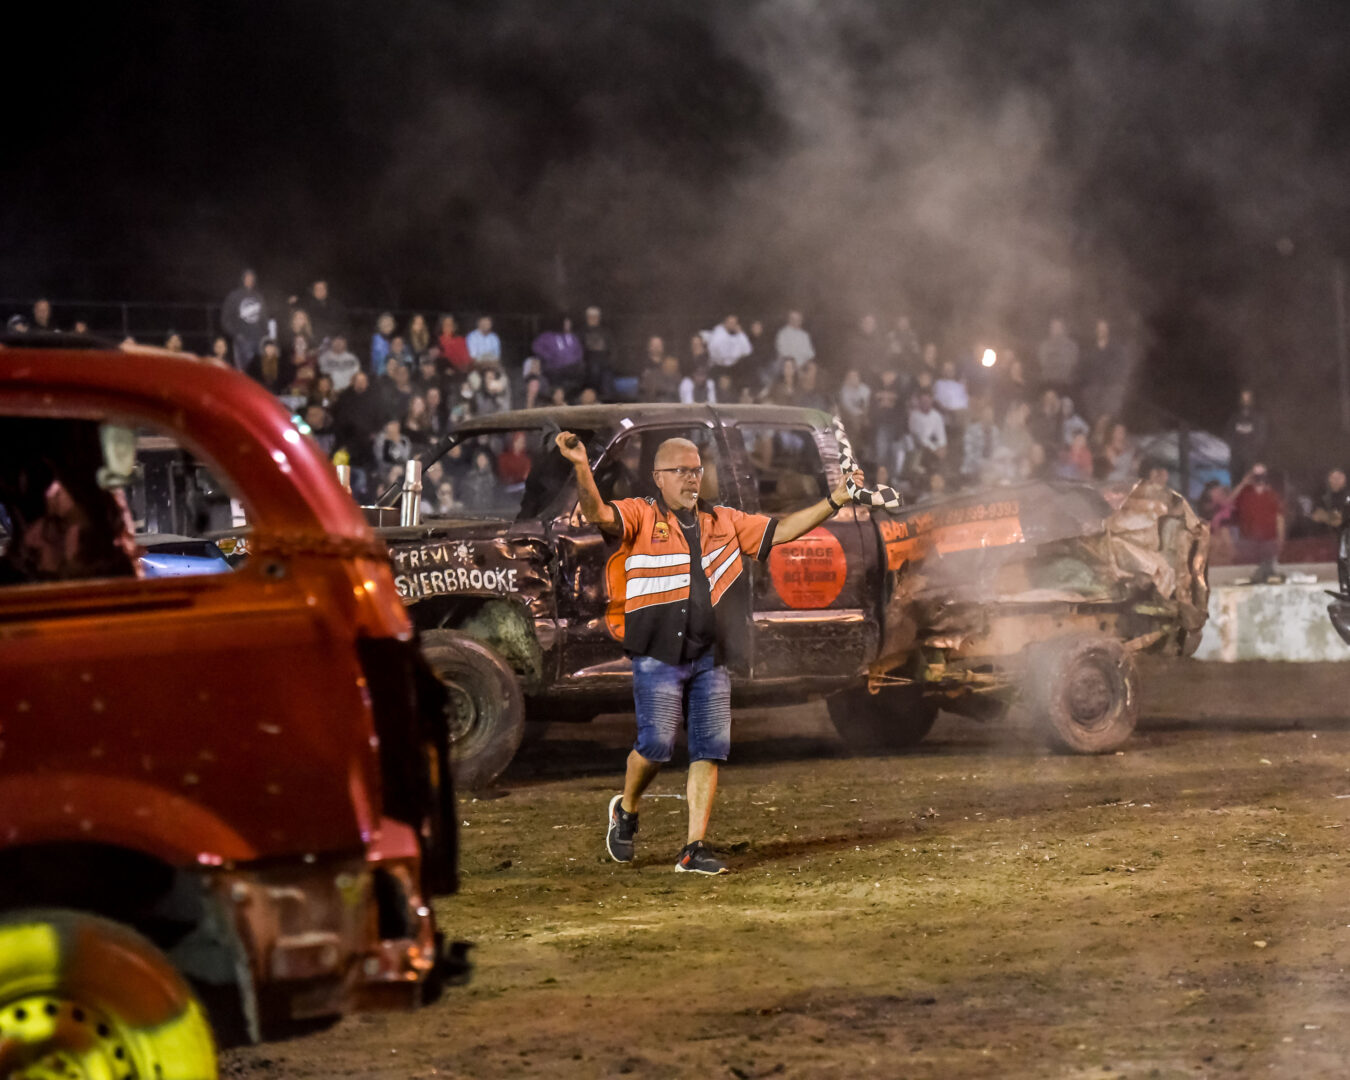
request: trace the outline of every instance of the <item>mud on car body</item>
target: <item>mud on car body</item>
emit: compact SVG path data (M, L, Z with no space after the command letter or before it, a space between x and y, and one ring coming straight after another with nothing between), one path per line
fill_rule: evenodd
M1205 615L1207 533L1183 499L1169 491L1044 481L926 503L894 514L853 505L751 568L753 603L744 630L751 644L749 668L732 676L736 704L794 702L825 694L840 734L857 745L900 747L923 738L940 707L980 718L1000 716L1016 702L1031 707L1050 742L1087 753L1118 747L1133 729L1138 695L1132 655L1141 650L1183 652L1194 649ZM631 707L631 675L604 580L610 542L580 517L572 472L553 448L552 437L563 427L585 440L603 498L654 495L649 476L657 445L675 435L699 444L705 466L703 497L751 512L783 515L823 498L840 480L837 445L826 413L773 406L631 405L528 410L465 421L424 459L426 495L446 480L473 505L411 526L378 529L390 546L399 590L452 696L451 719L458 779L471 785L489 782L505 767L520 743L527 719L578 719ZM483 647L470 662L461 653L445 668L437 651L467 638ZM480 473L511 447L510 481L492 485ZM389 515L399 493L390 490L373 514Z
M264 1037L294 1022L366 1007L415 1003L434 983L443 952L429 907L431 894L455 888L454 818L439 686L421 657L385 553L314 444L298 435L277 402L249 379L184 358L137 350L39 349L0 343L0 511L8 530L0 551L0 985L0 1074L203 1077L217 1074L209 1018L227 1039ZM251 556L232 570L200 534L134 536L147 523L137 497L145 429L228 483L249 516Z

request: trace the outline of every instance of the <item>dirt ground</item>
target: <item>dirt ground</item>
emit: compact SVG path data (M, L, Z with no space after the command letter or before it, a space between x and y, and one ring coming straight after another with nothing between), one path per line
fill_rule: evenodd
M663 774L643 808L637 865L617 866L602 851L603 820L631 737L631 717L607 717L587 726L555 726L514 764L498 794L462 804L463 892L436 905L447 932L475 943L475 977L421 1012L354 1017L309 1038L228 1052L223 1071L233 1077L1015 1077L1342 1077L1350 1066L1350 858L1350 665L1171 665L1153 671L1145 690L1146 719L1124 753L1098 758L1053 757L1009 733L945 715L917 752L893 757L849 757L820 705L739 714L712 831L736 872L717 880L671 872L683 835L682 769Z

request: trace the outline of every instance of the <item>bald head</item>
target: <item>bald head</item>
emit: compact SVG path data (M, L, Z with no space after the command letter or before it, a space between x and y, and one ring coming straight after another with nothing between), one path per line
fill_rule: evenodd
M702 475L702 465L698 446L689 440L681 438L672 438L663 442L658 448L653 465L653 479L665 503L672 508L688 510L697 506Z
M699 447L690 440L678 437L673 437L662 442L658 447L655 458L654 467L659 468L676 466L682 464L698 464L699 454ZM692 463L685 460L691 453L695 459Z

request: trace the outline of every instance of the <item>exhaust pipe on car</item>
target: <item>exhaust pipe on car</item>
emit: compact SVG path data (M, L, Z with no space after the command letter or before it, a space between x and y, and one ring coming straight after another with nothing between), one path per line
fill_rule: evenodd
M422 481L422 463L415 459L410 459L406 465L400 503L400 523L402 527L416 526L420 524Z

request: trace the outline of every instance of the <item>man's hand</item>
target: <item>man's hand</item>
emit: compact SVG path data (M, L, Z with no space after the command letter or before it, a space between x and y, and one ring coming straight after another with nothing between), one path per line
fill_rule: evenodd
M555 442L560 452L565 459L575 465L589 464L585 445L577 436L570 432L563 431L556 436Z
M838 486L831 494L830 498L834 502L841 505L851 501L852 497L846 481ZM864 487L864 475L862 469L856 469L851 475L854 485L859 488Z

